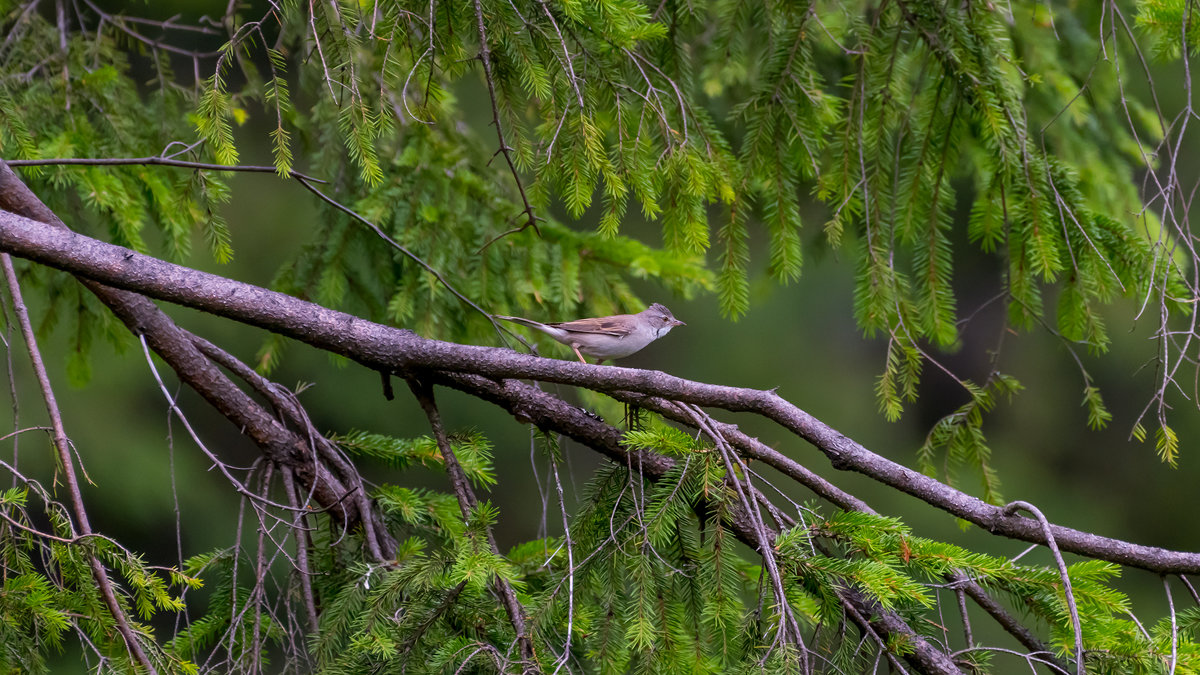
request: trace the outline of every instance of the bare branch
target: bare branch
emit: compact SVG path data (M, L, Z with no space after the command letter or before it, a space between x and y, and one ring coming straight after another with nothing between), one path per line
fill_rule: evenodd
M300 587L308 622L309 631L315 635L319 629L319 624L308 561L308 552L310 544L304 516L301 512L296 485L291 470L285 467L282 472L283 481L286 495L295 515L292 530L296 542L298 571L297 582Z
M512 175L524 206L523 212L526 216L526 224L521 228L532 227L540 236L533 207L526 195L526 191L511 153L512 149L506 140L500 117L500 112L492 70L491 53L488 42L482 6L480 0L474 0L474 8L480 45L478 57L483 67L485 81L488 91L492 108L493 120L499 144L499 151L504 157ZM519 230L512 230L509 234ZM484 248L492 243L493 239Z
M53 430L53 443L58 453L58 464L63 473L69 499L75 518L75 528L82 537L94 535L88 518L67 437L55 396L43 362L10 256L5 253L0 255L0 262L13 309L28 350L30 359ZM116 591L101 562L95 555L88 555L89 564L101 596L124 640L128 652L150 675L156 675L157 671L144 650L116 596Z
M156 156L135 158L50 158L23 160L13 160L5 162L10 166L113 166L136 165L154 165L201 170L278 174L277 168L273 166L245 165L226 165L173 159L172 157ZM317 183L327 183L327 181L294 171L290 171L288 176L300 180Z
M1012 513L1021 508L1034 514L1042 526L1047 543L1052 553L1063 584L1063 589L1073 628L1076 651L1076 675L1085 675L1086 670L1083 643L1082 629L1068 571L1058 546L1055 541L1051 525L1039 509L1033 505L1023 501L1013 501L1004 507L1005 512Z
M209 312L285 335L354 360L374 370L400 372L434 369L497 378L522 378L582 386L606 393L626 391L766 417L815 446L839 469L858 472L999 535L1028 542L1047 542L1038 521L1012 514L872 452L772 392L694 382L655 371L576 363L524 355L504 349L450 343L419 337L410 331L384 326L279 293L169 263L73 233L61 231L12 214L0 213L0 249L117 287ZM1200 573L1200 554L1140 545L1051 524L1054 538L1062 550L1160 573Z

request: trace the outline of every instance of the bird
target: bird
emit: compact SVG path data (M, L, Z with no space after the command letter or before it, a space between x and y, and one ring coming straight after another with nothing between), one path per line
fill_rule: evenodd
M588 363L583 355L597 357L600 363L607 359L619 359L633 354L669 332L673 327L687 325L674 317L668 308L658 303L654 303L640 313L581 319L566 322L544 323L520 317L496 315L497 319L518 323L545 333L555 340L570 347L581 362Z

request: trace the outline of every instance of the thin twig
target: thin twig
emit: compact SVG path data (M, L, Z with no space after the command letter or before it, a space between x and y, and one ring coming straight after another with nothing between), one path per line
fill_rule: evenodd
M520 230L530 226L541 236L534 210L526 194L525 188L511 154L511 149L506 140L500 117L500 112L492 70L491 54L488 42L483 11L480 0L473 0L480 47L478 57L483 67L485 81L490 99L494 124L499 144L499 151L504 157L512 174L524 207L523 213L527 216L525 225Z
M206 52L186 49L167 43L147 37L125 25L126 17L118 15L112 15L105 12L91 0L83 0L87 6L99 16L101 24L107 23L112 25L132 38L150 47L193 58L210 58L218 56L222 53L221 50ZM159 24L160 28L165 28L167 24ZM195 29L201 32L207 32L202 29ZM177 24L170 27L181 27ZM148 19L143 21L149 23Z
M272 507L285 511L290 509L286 506L270 500L252 491L244 484L231 474L229 465L216 456L201 439L168 390L152 359L150 349L144 335L139 338L145 358L152 375L168 403L170 412L178 418L193 441L227 479L237 492L254 503Z
M1082 628L1067 568L1056 541L1052 527L1042 512L1036 506L1020 500L1011 502L1004 507L1004 513L1012 514L1019 510L1024 510L1033 514L1041 525L1045 542L1052 554L1059 572L1062 583L1066 601L1073 627L1076 651L1076 662L1075 667L1077 675L1085 675L1086 670L1083 646Z
M564 532L565 545L567 556L567 578L568 582L567 599L567 607L568 607L565 644L563 646L563 652L554 671L555 675L565 666L570 656L570 647L574 616L574 598L575 578L574 549L562 486L558 470L557 460L551 455L550 462L552 474L556 488Z
M18 167L37 166L114 166L137 165L154 165L201 170L279 174L275 166L251 165L227 165L179 160L163 156L150 156L137 158L49 158L5 161L10 166ZM327 185L328 181L290 170L287 176L300 180Z
M1188 590L1194 602L1198 605L1200 605L1200 595L1185 575L1179 575L1180 580Z
M12 436L12 466L17 467L19 463L20 433L24 430L20 430L20 398L17 388L15 366L13 358L12 339L13 320L10 316L8 303L3 294L0 294L0 312L3 316L5 325L3 339L5 347L5 365L11 404L13 432L4 436L0 441L6 440ZM14 471L11 485L15 488L18 483L16 474Z
M295 394L278 384L259 374L246 364L216 345L196 335L191 335L191 340L201 352L239 377L267 399L276 411L300 431L318 456L313 458L314 462L320 461L327 462L347 488L360 513L374 513L374 508L369 498L361 476L352 463L333 442L321 435L314 425ZM375 561L385 561L384 550L395 550L395 542L380 518L372 517L372 526L365 529L367 550ZM312 499L315 486L310 486L304 502Z
M307 189L327 203L365 225L384 241L420 266L435 277L439 283L462 302L481 314L489 320L500 335L503 340L506 335L514 337L528 348L530 346L523 338L509 330L491 314L458 290L447 280L443 274L420 257L388 235L377 225L360 214L323 193L310 184L306 178L298 178L299 182Z
M1166 575L1162 575L1162 583L1168 604L1171 630L1171 640L1170 644L1171 648L1168 675L1174 675L1177 667L1178 655L1179 628L1173 596L1170 588L1169 579Z
M963 625L965 643L969 646L973 646L975 644L969 615L967 610L965 589L955 587L954 591L958 605L958 607Z
M298 498L297 487L290 467L284 467L281 473L286 495L294 513L292 532L296 543L297 563L299 570L298 580L309 626L310 633L314 635L318 633L320 629L308 560L308 552L311 544L308 534L308 530L305 526L306 515L301 512Z
M458 461L444 429L431 386L425 382L411 378L407 380L411 390L425 413L442 457L464 520L469 521L478 502L467 476ZM493 581L515 631L522 658L524 673L538 673L532 641L527 631L525 611L517 599L515 591L507 580L497 574ZM500 555L491 527L485 528L487 541L493 554Z
M0 255L0 261L12 306L28 350L32 367L53 429L53 443L58 453L59 467L62 471L69 499L75 518L75 527L81 536L88 536L93 534L83 500L68 440L55 396L40 353L11 258L6 252ZM135 635L128 618L119 603L112 583L98 557L88 554L88 559L92 573L104 602L113 618L129 653L148 674L157 675L157 671Z

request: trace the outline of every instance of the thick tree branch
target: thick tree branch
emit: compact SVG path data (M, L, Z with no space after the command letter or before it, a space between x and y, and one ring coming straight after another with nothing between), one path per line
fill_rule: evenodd
M363 363L375 362L385 370L395 370L410 378L422 375L434 383L446 377L456 384L472 383L474 388L481 390L480 397L499 403L503 399L514 404L510 411L519 418L540 417L543 426L573 437L612 456L627 460L629 456L620 444L622 433L614 428L587 415L581 410L528 385L510 380L499 382L467 373L431 371L421 367L421 362L398 357L394 349L404 346L402 341L414 339L433 345L448 344L422 340L411 333L373 324L351 316L334 312L318 317L323 327L312 332L313 339L332 340L330 344L337 353L355 354L358 348L375 344L365 355L356 359ZM225 378L197 349L195 338L178 329L145 297L134 295L125 302L113 302L113 311L126 318L132 330L149 338L151 333L173 335L170 347L159 352L169 361L181 362L175 350L196 352L185 361L194 362L206 371L206 377L196 382L185 380L203 394L205 386ZM938 673L957 673L958 669L946 655L911 629L901 617L872 604L856 593L847 590L844 600L862 619L861 628L886 636L895 635L912 649L905 657L923 672ZM11 221L18 232L56 232L90 250L107 245L60 228L47 226L0 210L0 232L7 231ZM260 428L259 433L278 434L273 441L264 438L264 455L303 447L303 441L270 417L273 428ZM649 477L660 476L673 465L672 460L650 453L642 453L644 461L640 466ZM732 524L736 535L747 543L755 542L755 526L747 513L739 509ZM282 311L321 308L295 300L289 296L268 293L267 300L273 298ZM117 247L113 247L124 262L162 262ZM264 289L236 283L227 299L240 295L246 299ZM95 274L80 274L98 294L108 293L127 294L99 285ZM471 347L461 347L470 350L483 350L487 355L526 358L507 350ZM140 303L150 306L144 317L125 305ZM226 402L219 397L211 402L228 415L235 415L237 411L225 409ZM363 342L363 328L369 333L378 330L383 331L379 338ZM246 399L242 404L257 405L230 382L228 386ZM218 306L222 304L214 294L199 303L205 305L215 301ZM4 198L4 184L0 179L0 205L10 204ZM0 233L0 248L7 248L9 238ZM335 337L339 333L354 339L347 344ZM221 277L206 275L206 282L217 282ZM297 477L312 480L297 469ZM249 309L249 305L234 302L235 306ZM776 533L772 531L768 533L772 544ZM221 292L209 286L205 292ZM187 272L186 268L178 267L175 272ZM152 286L156 285L149 278L143 277ZM120 280L124 275L117 274L112 277ZM395 338L404 338L400 343L394 343ZM0 174L8 170L0 166ZM248 422L260 422L251 418Z
M659 480L674 468L675 460L658 454L640 450L631 451L622 446L623 432L587 412L533 386L514 380L499 381L471 374L433 371L426 374L430 381L454 388L500 406L522 421L533 424L544 430L564 435L598 451L619 464L638 466L642 475L651 480ZM924 673L960 673L952 660L911 628L902 617L871 602L852 589L841 589L840 594L845 605L852 610L860 629L886 638L895 637L913 650L903 657ZM731 510L729 527L740 541L751 547L760 546L760 535L766 534L766 548L773 548L778 531L760 527L745 508L735 505Z
M819 448L838 469L859 472L996 534L1032 543L1046 543L1038 521L1012 514L876 454L772 392L700 383L655 371L591 365L524 355L506 349L463 345L422 338L407 330L387 327L273 291L172 264L75 233L57 230L16 215L0 213L0 249L93 280L261 327L350 358L373 369L403 373L433 369L476 374L491 378L518 378L577 385L603 392L633 392L737 412L751 412L767 417ZM1139 545L1057 525L1050 526L1061 550L1159 573L1200 573L1200 554Z

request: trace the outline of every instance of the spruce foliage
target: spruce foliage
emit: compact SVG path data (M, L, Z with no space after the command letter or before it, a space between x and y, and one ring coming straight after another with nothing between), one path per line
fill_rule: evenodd
M759 273L782 285L800 279L808 254L831 251L854 270L853 316L864 335L887 342L875 389L880 413L897 421L943 354L960 349L972 312L957 292L964 264L998 271L988 281L1012 332L1048 330L1068 349L1101 357L1111 343L1105 308L1130 297L1159 313L1162 386L1133 433L1153 437L1161 461L1175 465L1183 443L1170 423L1168 391L1188 355L1170 330L1191 317L1196 263L1175 192L1144 193L1133 176L1172 160L1156 146L1178 131L1126 89L1142 48L1166 62L1200 54L1200 8L1185 0L1098 3L893 1L541 0L271 2L260 17L234 3L228 16L189 23L197 41L177 43L179 24L138 22L92 4L0 1L0 158L146 158L112 165L27 165L22 176L41 199L80 232L171 261L230 262L236 251L222 208L231 200L230 176L257 143L271 154L270 172L310 200L317 225L295 256L274 273L275 290L449 342L516 345L491 316L592 317L641 309L638 289L658 288L684 299L712 292L729 319L747 314ZM242 545L192 555L181 569L160 569L106 536L80 536L62 496L7 466L19 485L0 494L0 672L49 672L51 659L77 649L96 672L145 672L115 617L128 615L134 638L158 672L578 672L613 673L870 672L883 662L913 665L922 644L934 644L961 669L1004 673L1013 663L939 623L941 606L970 583L1014 606L1050 650L1029 659L1099 672L1200 672L1200 611L1193 608L1141 623L1114 582L1122 568L1107 560L1077 559L1065 566L1025 564L915 535L902 521L861 508L776 499L757 464L745 462L712 422L693 435L655 416L620 441L629 461L597 468L575 506L561 492L559 439L537 429L533 449L560 489L545 501L562 519L536 538L499 550L493 532L505 515L480 493L499 483L490 440L471 430L400 439L370 430L308 435L308 451L328 450L326 461L443 470L453 490L379 483L360 486L387 526L386 560L371 559L371 527L277 482L260 463L254 514L291 525L287 540ZM1000 505L1003 491L984 429L988 414L1024 389L996 357L986 378L955 378L963 403L934 423L915 457L921 472ZM86 384L94 343L132 344L126 328L72 278L31 265L21 273L47 307L39 329L67 335L71 381ZM1078 358L1087 426L1111 422L1101 391ZM268 375L286 355L286 338L264 338L257 369ZM96 563L121 586L115 610L96 588ZM890 618L912 630L879 630L871 618Z

